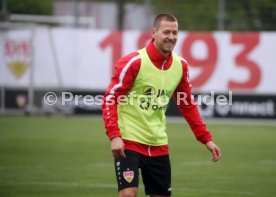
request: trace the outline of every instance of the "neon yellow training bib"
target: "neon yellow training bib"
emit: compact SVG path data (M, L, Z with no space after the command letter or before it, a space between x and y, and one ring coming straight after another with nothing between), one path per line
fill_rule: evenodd
M132 88L127 94L128 98L128 102L123 102L118 104L118 118L120 131L123 139L135 141L144 144L154 146L166 145L168 142L166 131L166 117L165 115L168 103L180 81L182 77L182 65L179 57L173 52L173 61L171 67L167 70L164 71L157 68L151 61L147 53L145 48L138 51L141 57L141 66Z

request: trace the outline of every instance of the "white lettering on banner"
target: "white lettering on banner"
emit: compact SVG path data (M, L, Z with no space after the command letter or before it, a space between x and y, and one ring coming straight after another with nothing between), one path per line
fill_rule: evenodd
M265 102L234 102L232 106L231 107L231 113L234 115L242 115L259 116L274 116L275 112L274 111L274 105L273 101L267 101Z
M229 105L219 105L215 106L215 109L218 114L223 117L224 117L228 116L231 109L231 106Z
M275 116L275 109L274 102L269 100L268 101L258 102L250 102L246 101L242 102L235 102L234 101L232 105L208 105L198 106L199 109L202 116L208 118L213 117L216 112L220 117L237 116L245 116L256 117L260 116L267 117L271 117Z
M3 53L0 54L0 85L12 87L28 87L30 83L30 78L28 66L30 59L34 59L34 87L39 88L58 88L62 85L63 88L85 89L94 90L105 90L109 84L112 71L119 58L127 53L134 51L145 46L151 37L149 33L134 31L115 32L111 31L101 30L68 29L64 28L38 28L34 30L34 38L33 43L30 42L31 31L24 30L10 31L0 34L0 43ZM276 32L244 33L219 32L193 33L180 31L179 34L179 39L174 51L185 58L189 64L190 77L194 90L209 92L212 91L218 92L235 91L249 93L261 93L276 94L275 78L276 74L276 61L274 53L276 50ZM14 61L19 54L19 61L9 68L7 64ZM34 46L33 58L30 52L30 45ZM49 40L53 41L52 46Z
M204 117L209 118L214 117L215 108L214 107L216 106L212 105L208 105L204 106L203 105L199 105L198 108L200 112L200 114Z

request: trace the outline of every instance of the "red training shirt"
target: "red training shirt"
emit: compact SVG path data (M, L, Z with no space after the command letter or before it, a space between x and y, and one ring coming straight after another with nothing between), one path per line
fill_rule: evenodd
M110 139L110 140L115 137L121 137L120 131L118 124L117 103L112 104L108 103L108 96L111 95L116 102L118 96L122 95L126 95L131 88L139 72L141 64L141 59L138 52L132 52L119 60L115 67L115 69L110 83L103 98L102 106L102 110L106 133ZM185 93L187 96L185 101L181 100L179 103L178 107L181 113L188 123L192 130L197 140L204 144L212 140L211 133L207 129L201 118L197 107L192 99L191 86L188 79L188 65L185 59L181 58L181 60L183 71L182 79L178 85L173 95L174 99L177 100L177 93ZM156 146L151 146L128 140L123 140L125 144L125 149L132 150L147 156L159 156L168 154L168 145ZM172 63L173 58L171 53L166 56L160 53L154 45L152 39L146 47L146 50L151 61L160 71L163 63L165 64L163 70L169 69Z

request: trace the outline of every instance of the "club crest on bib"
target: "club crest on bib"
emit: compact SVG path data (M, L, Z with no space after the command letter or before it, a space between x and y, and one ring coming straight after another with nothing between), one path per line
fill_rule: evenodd
M133 171L127 170L129 171L124 171L123 174L125 180L129 183L131 183L133 181L134 175L134 171Z

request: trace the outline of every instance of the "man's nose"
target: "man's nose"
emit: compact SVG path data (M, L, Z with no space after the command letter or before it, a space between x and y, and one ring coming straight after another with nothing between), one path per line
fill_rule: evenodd
M175 35L172 33L171 32L168 36L168 37L170 40L174 40L175 39Z

